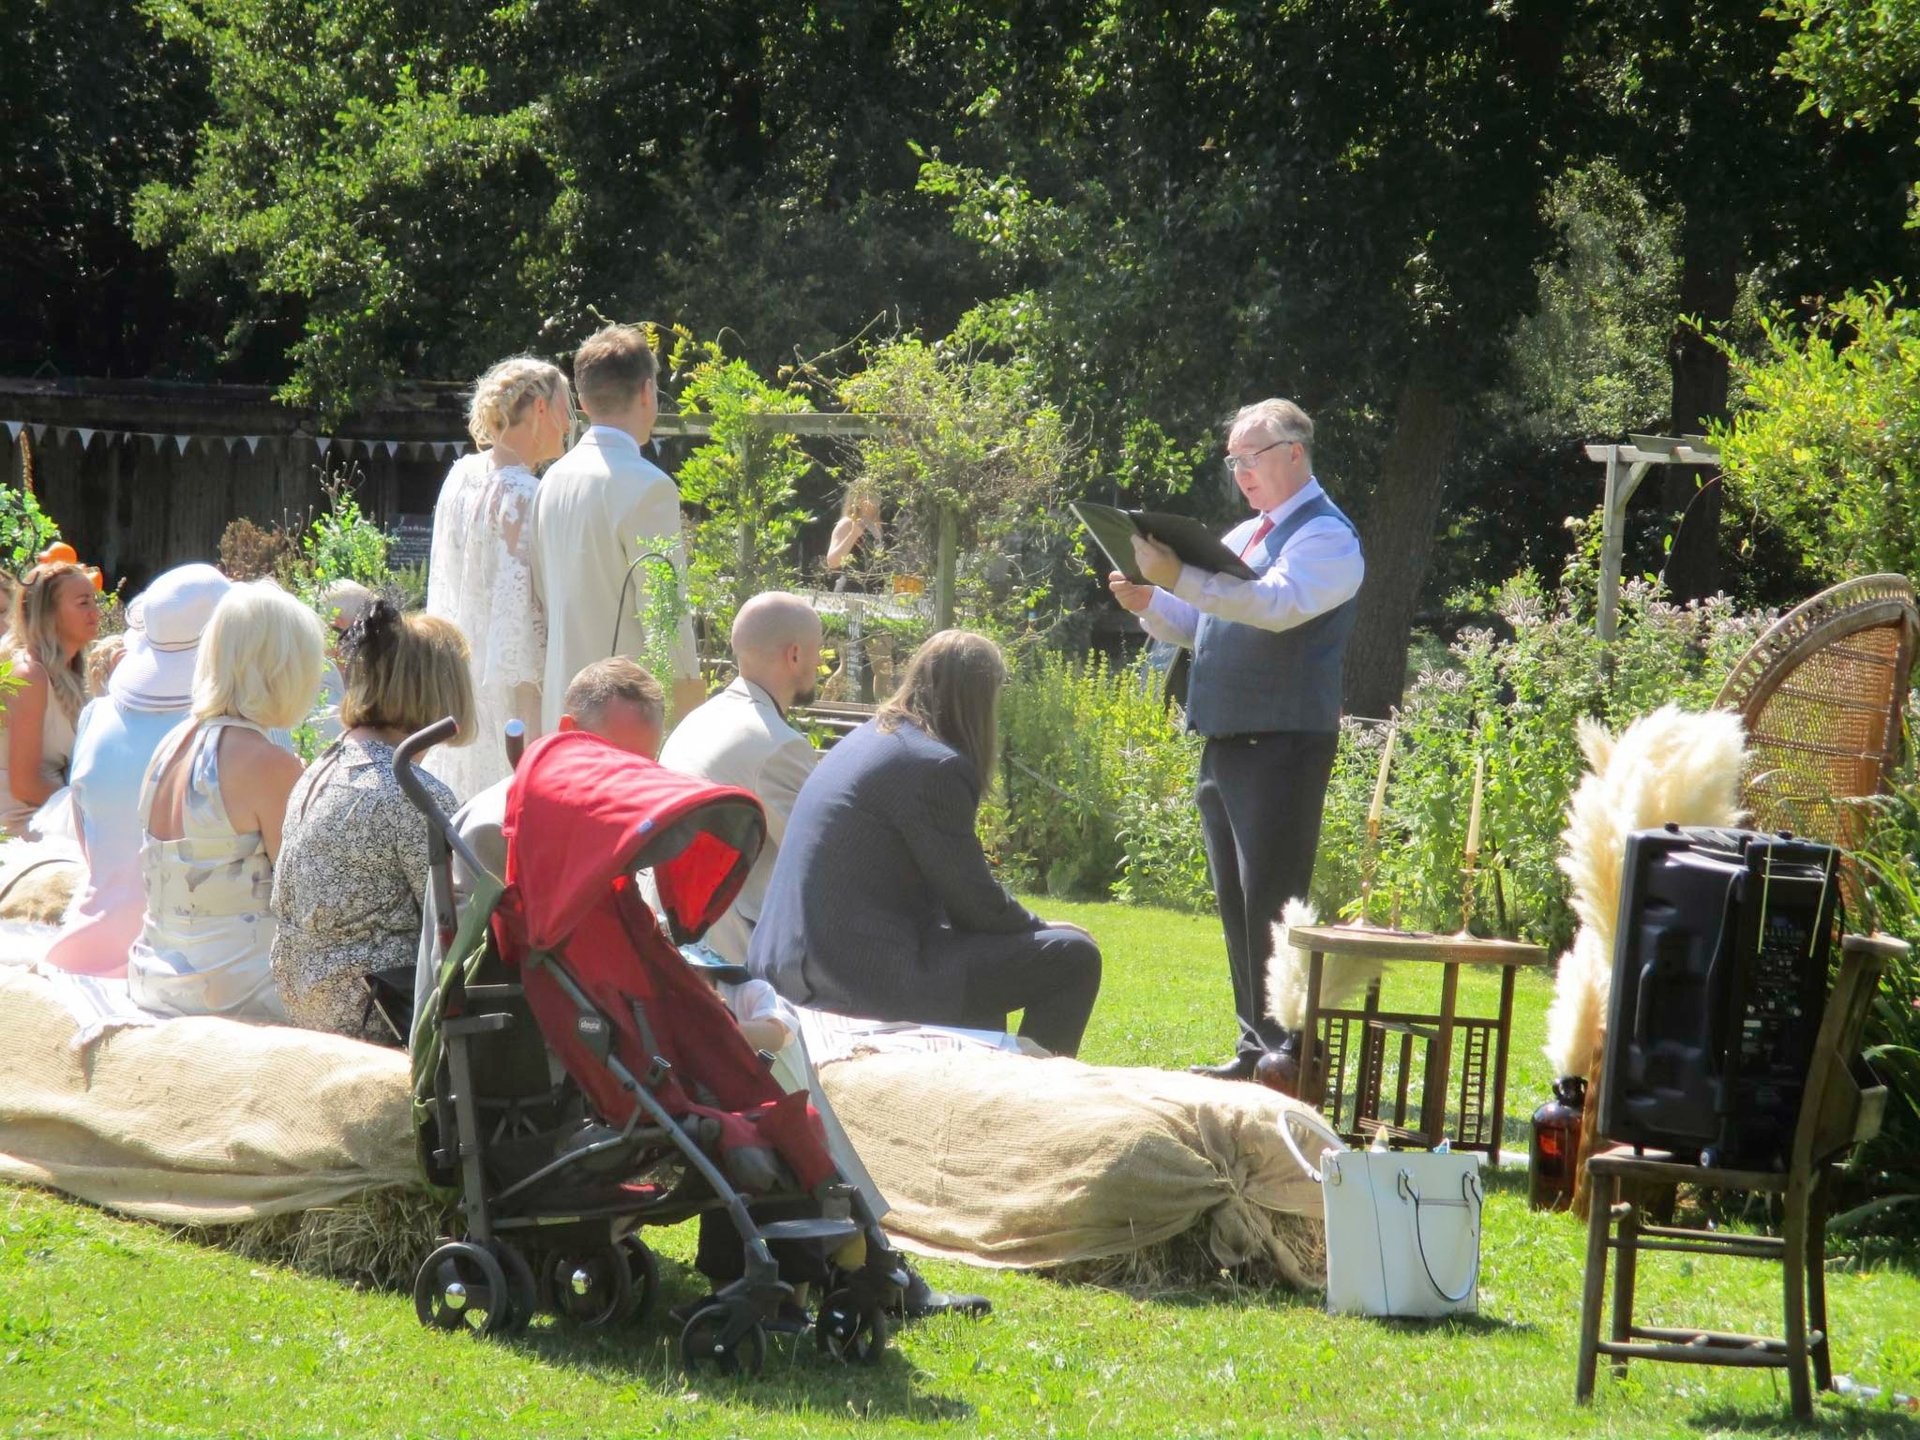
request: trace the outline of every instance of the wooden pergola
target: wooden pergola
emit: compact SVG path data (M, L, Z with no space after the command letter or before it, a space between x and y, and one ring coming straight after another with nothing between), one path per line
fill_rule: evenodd
M1617 633L1619 594L1623 558L1626 506L1653 466L1680 465L1718 468L1721 458L1702 436L1669 436L1629 435L1627 444L1586 445L1586 457L1605 465L1602 542L1596 613L1596 632L1603 645L1611 642Z

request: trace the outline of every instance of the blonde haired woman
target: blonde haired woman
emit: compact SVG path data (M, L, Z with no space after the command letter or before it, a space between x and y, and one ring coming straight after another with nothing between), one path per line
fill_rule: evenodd
M0 700L0 724L4 724L5 744L0 749L0 835L23 836L36 810L65 784L79 715L87 700L87 651L100 629L100 615L93 581L80 565L68 563L41 563L28 570L15 591L3 654L20 686Z
M474 709L467 641L444 617L400 613L385 599L376 599L345 637L346 685L340 716L346 732L317 758L288 801L284 849L277 867L272 902L278 925L271 966L291 1024L382 1043L393 1043L368 1001L362 977L374 971L411 966L416 958L428 881L428 826L401 790L393 772L394 747L409 734L450 715L465 734L473 733ZM430 774L425 787L449 814L454 796Z
M564 452L573 424L572 396L564 375L550 363L524 356L500 361L477 380L469 408L469 431L479 452L459 459L447 477L436 505L426 611L450 621L464 633L470 648L477 733L470 745L436 756L431 765L463 802L509 773L502 736L507 720L519 718L537 735L540 721L540 684L546 653L546 620L534 596L530 565L535 471Z
M130 997L143 1008L168 1015L213 1014L245 1019L284 1019L268 964L273 935L272 880L289 795L301 773L300 760L268 739L270 730L292 728L309 713L318 690L325 648L317 616L269 580L233 585L219 601L201 638L193 674L191 716L162 741L145 773L139 806L145 830L140 856L145 898L142 932L128 959Z

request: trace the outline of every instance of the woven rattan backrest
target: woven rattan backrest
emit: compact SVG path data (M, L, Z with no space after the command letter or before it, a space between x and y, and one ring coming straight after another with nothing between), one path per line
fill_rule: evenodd
M1747 730L1749 757L1741 801L1753 829L1782 830L1852 850L1864 839L1870 818L1866 802L1882 790L1898 755L1903 710L1920 622L1913 586L1901 575L1873 575L1836 585L1785 614L1769 628L1735 667L1715 706L1740 712Z

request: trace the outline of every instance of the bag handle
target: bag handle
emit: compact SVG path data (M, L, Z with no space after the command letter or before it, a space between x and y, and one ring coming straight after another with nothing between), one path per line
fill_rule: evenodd
M1397 1188L1402 1198L1412 1201L1415 1212L1413 1229L1423 1268L1433 1290L1448 1304L1460 1304L1471 1294L1477 1281L1481 1237L1480 1214L1483 1199L1477 1171L1469 1170L1462 1175L1462 1197L1458 1200L1423 1201L1416 1181L1408 1169L1398 1171ZM1423 1205L1467 1209L1473 1238L1473 1259L1465 1285L1458 1294L1450 1294L1436 1279L1426 1253L1420 1217Z
M1289 1105L1281 1112L1279 1128L1284 1144L1311 1180L1317 1184L1323 1181L1323 1171L1307 1159L1295 1134L1296 1125L1312 1139L1323 1142L1320 1154L1345 1151L1349 1148L1341 1137L1315 1112L1302 1107Z

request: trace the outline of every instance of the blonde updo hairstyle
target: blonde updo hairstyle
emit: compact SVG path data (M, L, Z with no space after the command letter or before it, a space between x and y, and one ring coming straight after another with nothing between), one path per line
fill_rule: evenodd
M489 449L503 431L522 417L537 398L543 398L566 414L570 429L573 422L572 396L565 375L556 366L530 356L515 356L498 362L477 380L468 408L468 432L478 448Z
M22 576L12 596L6 646L12 653L32 655L48 676L51 698L74 723L87 700L87 646L83 646L69 662L63 659L58 631L58 602L62 588L73 585L84 586L89 596L94 595L93 582L81 565L65 562L37 563Z

